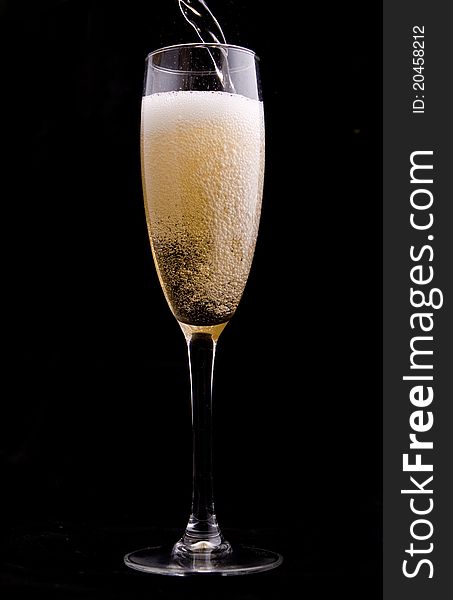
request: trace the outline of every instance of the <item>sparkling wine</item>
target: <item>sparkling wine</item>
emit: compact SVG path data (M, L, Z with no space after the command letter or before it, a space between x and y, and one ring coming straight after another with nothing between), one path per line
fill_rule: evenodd
M179 322L195 326L211 326L227 322L235 312L245 287L254 253L261 207L264 167L264 122L262 102L226 92L193 91L176 91L153 94L143 98L141 143L143 183L148 228L154 259L163 290L172 312Z

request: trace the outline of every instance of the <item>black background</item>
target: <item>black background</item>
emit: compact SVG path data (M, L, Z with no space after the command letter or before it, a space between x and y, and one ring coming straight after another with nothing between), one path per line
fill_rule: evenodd
M141 191L139 152L139 119L145 55L163 45L196 40L174 0L0 2L6 152L2 197L4 254L3 383L0 452L3 509L1 513L3 570L0 579L4 597L174 598L212 593L221 598L326 597L332 592L377 599L381 593L381 402L380 397L381 65L381 13L379 4L364 11L362 3L330 6L238 0L210 1L229 42L254 48L260 57L266 117L266 174L262 221L254 265L242 303L219 341L215 384L215 451L217 514L228 538L275 549L285 556L284 566L270 574L212 581L176 581L133 573L121 565L124 552L178 536L188 517L191 488L191 446L188 371L184 339L165 302L155 274L146 231Z

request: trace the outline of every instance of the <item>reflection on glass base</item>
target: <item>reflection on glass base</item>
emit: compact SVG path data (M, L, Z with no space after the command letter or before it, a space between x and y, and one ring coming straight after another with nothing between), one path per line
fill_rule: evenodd
M261 572L273 569L281 564L283 559L280 554L263 549L244 546L238 546L231 552L223 556L214 557L209 553L195 553L190 556L177 556L174 552L174 546L156 546L142 549L128 554L124 557L125 564L133 569L144 572L158 574L180 576L208 574L213 575L237 575Z

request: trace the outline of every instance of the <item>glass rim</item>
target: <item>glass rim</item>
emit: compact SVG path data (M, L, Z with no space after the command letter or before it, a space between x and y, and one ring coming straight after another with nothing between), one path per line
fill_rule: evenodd
M165 46L154 50L148 53L146 57L146 62L152 57L157 54L172 50L188 48L219 48L239 50L248 54L255 58L255 60L260 61L260 59L256 52L250 49L243 46L232 44L227 44L211 42L194 42L190 43L184 43Z

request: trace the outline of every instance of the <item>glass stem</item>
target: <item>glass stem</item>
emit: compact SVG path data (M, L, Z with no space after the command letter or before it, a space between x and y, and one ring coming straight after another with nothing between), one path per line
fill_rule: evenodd
M212 396L213 374L216 342L210 333L193 333L187 338L190 370L192 415L193 447L193 479L192 512L183 537L179 543L179 551L200 552L224 552L229 550L229 544L225 542L218 526L214 507L213 486L212 451Z

